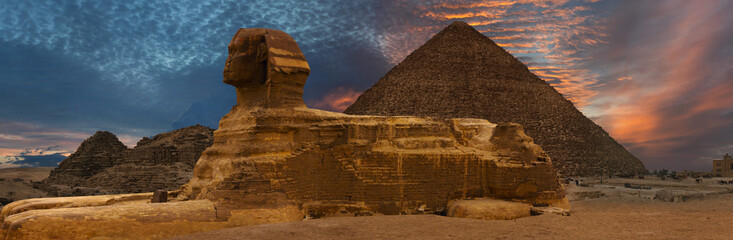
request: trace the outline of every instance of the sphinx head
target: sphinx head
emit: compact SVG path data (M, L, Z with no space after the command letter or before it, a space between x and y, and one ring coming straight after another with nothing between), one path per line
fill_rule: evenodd
M269 29L255 28L253 29L239 29L229 44L229 55L227 59L223 75L223 82L234 86L237 91L237 104L241 106L274 108L283 107L298 107L305 106L302 97L304 84L310 72L309 66L297 43L287 34L281 31Z

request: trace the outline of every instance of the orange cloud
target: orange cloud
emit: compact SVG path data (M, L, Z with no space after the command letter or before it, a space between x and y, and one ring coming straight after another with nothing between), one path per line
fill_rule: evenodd
M456 20L474 18L482 17L485 18L493 18L499 16L506 15L506 10L502 9L491 9L487 10L477 11L462 12L458 13L436 12L428 12L423 15L434 19L445 20Z
M478 8L482 7L491 8L511 6L515 4L516 4L516 2L510 1L492 1L490 2L477 2L462 4L441 3L434 6L434 8L447 8L451 9L466 8L472 9L473 8Z
M597 82L595 75L580 66L587 58L574 56L579 52L596 47L605 43L602 28L597 26L597 22L589 21L591 17L587 13L591 8L585 5L570 4L565 0L508 0L492 1L484 0L482 1L446 1L438 3L422 3L417 5L415 14L423 21L419 26L412 26L408 23L400 28L386 30L380 43L383 52L392 64L397 64L422 43L453 20L465 21L495 41L510 52L521 59L532 59L528 62L541 62L546 66L551 66L558 69L565 69L563 73L532 70L536 75L548 81L577 106L581 108L589 104L591 98L598 94L593 87Z
M470 21L466 23L468 24L475 27L476 26L481 26L486 25L493 24L501 22L500 20L483 20L479 21Z
M17 155L24 151L24 149L6 148L0 148L0 156L10 156Z
M321 109L326 110L338 112L342 112L352 104L355 102L362 92L355 91L351 88L339 87L327 94L322 97L321 100L315 102L311 104L313 108Z
M497 45L501 46L503 48L529 48L533 46L533 44L529 43L498 43L497 41Z
M599 54L611 64L603 68L611 74L607 86L603 91L604 98L598 98L589 108L601 114L600 124L615 138L631 146L642 158L657 159L651 162L652 166L664 166L663 156L671 155L666 160L684 158L691 159L704 158L705 151L716 151L710 147L721 145L715 139L725 138L721 133L733 131L733 119L725 115L733 112L733 85L730 81L730 56L719 56L727 59L715 59L725 38L721 30L727 25L722 19L725 13L717 10L719 4L714 1L705 1L693 4L652 4L648 5L655 13L654 19L643 17L634 22L638 28L655 29L654 34L634 35L632 45L628 39L619 40L608 47L607 52ZM613 26L619 36L628 37L629 26L627 22L620 21ZM701 167L710 167L704 162L700 162ZM627 6L635 9L640 6Z
M718 1L641 3L615 3L626 7L617 9L621 15L607 20L597 15L591 0L574 1L562 0L546 0L542 1L518 0L481 1L463 1L421 2L415 6L415 18L396 27L385 29L380 44L380 49L392 64L396 64L445 26L455 20L465 21L524 62L532 72L548 82L586 114L592 117L612 135L653 168L660 165L655 163L657 157L679 158L678 150L697 143L694 139L707 139L707 135L719 134L726 128L733 132L733 121L730 117L733 111L733 86L730 82L731 57L718 61L710 61L710 56L722 52L727 19ZM633 19L622 14L629 12L640 14ZM614 20L627 20L620 25L612 24Z

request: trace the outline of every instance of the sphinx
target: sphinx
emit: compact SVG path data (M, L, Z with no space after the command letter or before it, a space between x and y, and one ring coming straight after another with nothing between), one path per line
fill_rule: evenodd
M4 207L0 216L5 239L47 239L60 237L65 239L103 237L146 239L156 239L223 228L267 223L284 222L331 216L355 216L388 214L425 214L445 212L449 202L457 200L487 198L519 203L548 205L564 208L570 207L550 158L523 130L521 125L510 123L495 124L479 119L455 118L451 119L403 116L395 117L350 115L307 108L302 98L303 90L310 68L297 43L285 32L269 29L239 29L229 44L229 53L223 74L223 82L235 87L238 103L221 120L214 134L214 144L203 152L194 169L194 177L178 191L170 192L172 200L164 203L150 203L153 193L60 198L30 199L12 203Z

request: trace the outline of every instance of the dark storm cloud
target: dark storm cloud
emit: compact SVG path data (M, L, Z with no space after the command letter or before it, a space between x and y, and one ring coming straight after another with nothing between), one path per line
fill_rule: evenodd
M142 103L140 96L128 93L136 92L138 88L119 82L101 80L101 73L66 56L52 53L44 49L3 41L0 45L0 54L5 57L0 58L0 72L2 79L0 90L0 107L3 111L1 118L7 120L49 124L59 128L89 130L87 125L118 131L135 132L128 130L143 126L153 128L165 126L160 121L164 119L165 114L173 114L164 109L157 109Z
M6 162L0 162L0 168L26 167L57 167L59 162L63 161L66 157L65 155L58 153L43 155L21 155L9 157L4 157L0 156L0 160L4 160Z
M198 1L186 2L140 1L4 1L0 10L0 51L3 57L0 61L0 107L3 111L0 120L12 122L25 122L90 134L99 129L109 130L119 135L147 136L176 127L203 122L215 128L216 122L234 103L234 91L221 83L221 73L226 55L226 45L238 28L259 27L280 29L292 35L300 45L314 69L306 93L306 98L317 99L338 86L368 87L369 79L376 78L385 72L388 65L374 47L375 34L370 23L374 17L371 1ZM357 58L369 61L357 63L365 68L351 72Z

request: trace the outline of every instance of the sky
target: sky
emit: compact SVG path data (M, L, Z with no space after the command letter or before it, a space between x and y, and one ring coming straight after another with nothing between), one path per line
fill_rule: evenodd
M83 140L100 130L112 131L129 147L133 147L140 138L199 123L216 129L218 121L235 103L234 88L221 82L228 42L239 28L271 28L286 31L298 42L312 69L305 87L304 99L309 107L341 112L389 70L440 30L454 21L465 21L495 41L528 66L530 70L549 83L643 162L648 169L658 169L710 171L713 160L733 151L733 44L733 1L715 0L638 0L616 1L594 0L431 0L383 0L305 1L301 0L131 1L22 1L0 0L0 167L53 165L74 151Z

